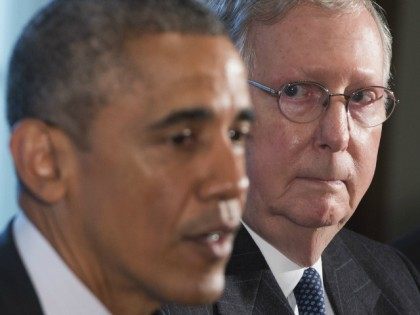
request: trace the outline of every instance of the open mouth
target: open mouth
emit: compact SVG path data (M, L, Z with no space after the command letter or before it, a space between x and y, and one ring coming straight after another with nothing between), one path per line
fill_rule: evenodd
M187 238L188 243L194 246L194 249L206 258L211 260L215 260L224 259L228 258L231 252L235 233L232 231L228 231L216 230L204 234L193 236Z
M206 240L208 242L218 242L220 239L222 235L222 232L212 232L207 235Z

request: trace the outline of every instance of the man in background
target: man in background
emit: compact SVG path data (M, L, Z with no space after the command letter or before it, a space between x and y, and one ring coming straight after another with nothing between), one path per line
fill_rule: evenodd
M380 10L372 1L356 0L308 1L286 0L259 1L253 0L204 0L226 24L248 67L250 75L251 97L255 107L255 122L253 132L247 145L247 168L250 185L244 216L244 228L239 232L227 270L227 284L224 295L215 305L194 309L197 313L232 314L414 314L420 311L419 279L412 265L396 251L342 228L353 213L371 183L375 168L383 123L389 118L396 104L395 96L389 87L391 52L391 36ZM182 307L172 306L171 314L184 313Z
M233 237L241 216L241 205L248 182L244 170L244 140L249 132L251 116L246 73L241 60L227 36L221 23L194 1L160 0L137 1L123 0L73 0L52 2L28 24L16 45L11 59L8 83L8 119L12 130L10 147L20 184L19 201L22 211L10 224L0 239L0 314L151 314L162 302L174 301L187 304L210 303L221 294L224 284L224 268L231 251Z

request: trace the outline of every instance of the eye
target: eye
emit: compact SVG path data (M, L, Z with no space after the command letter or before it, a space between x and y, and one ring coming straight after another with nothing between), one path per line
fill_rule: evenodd
M231 139L232 143L237 144L244 144L246 139L249 137L250 133L250 125L251 124L247 123L239 127L234 129L229 130L228 134L230 139Z
M323 100L328 96L326 92L319 86L315 84L311 83L292 83L285 86L283 90L281 95L283 100L295 101L304 102L319 102Z
M176 146L189 146L193 144L195 140L194 137L193 133L191 129L183 129L181 132L177 133L171 135L169 139L172 144Z
M286 86L283 92L286 96L293 98L298 98L306 95L306 90L304 86L299 84L290 84Z
M378 99L377 95L376 94L373 90L367 89L365 90L361 90L356 92L352 95L351 100L352 102L357 104L358 105L368 105L372 103Z

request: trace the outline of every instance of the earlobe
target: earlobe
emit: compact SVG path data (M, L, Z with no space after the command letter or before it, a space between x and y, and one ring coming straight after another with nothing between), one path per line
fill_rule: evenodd
M51 136L52 127L37 119L25 119L18 123L13 129L10 142L10 147L17 173L20 180L29 192L40 200L46 203L54 203L59 201L64 195L64 184L60 173L60 166L57 159L56 152L56 146Z

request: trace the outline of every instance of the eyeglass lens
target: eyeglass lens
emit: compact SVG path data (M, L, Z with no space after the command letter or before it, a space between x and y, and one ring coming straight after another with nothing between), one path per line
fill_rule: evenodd
M371 127L383 123L391 114L395 105L395 99L392 92L382 87L370 87L356 91L347 96L341 94L337 95L331 94L323 87L314 83L300 82L285 85L279 94L279 107L282 113L289 119L295 122L309 122L318 118L329 105L331 97L340 96L345 97L349 113L354 120L365 126Z

